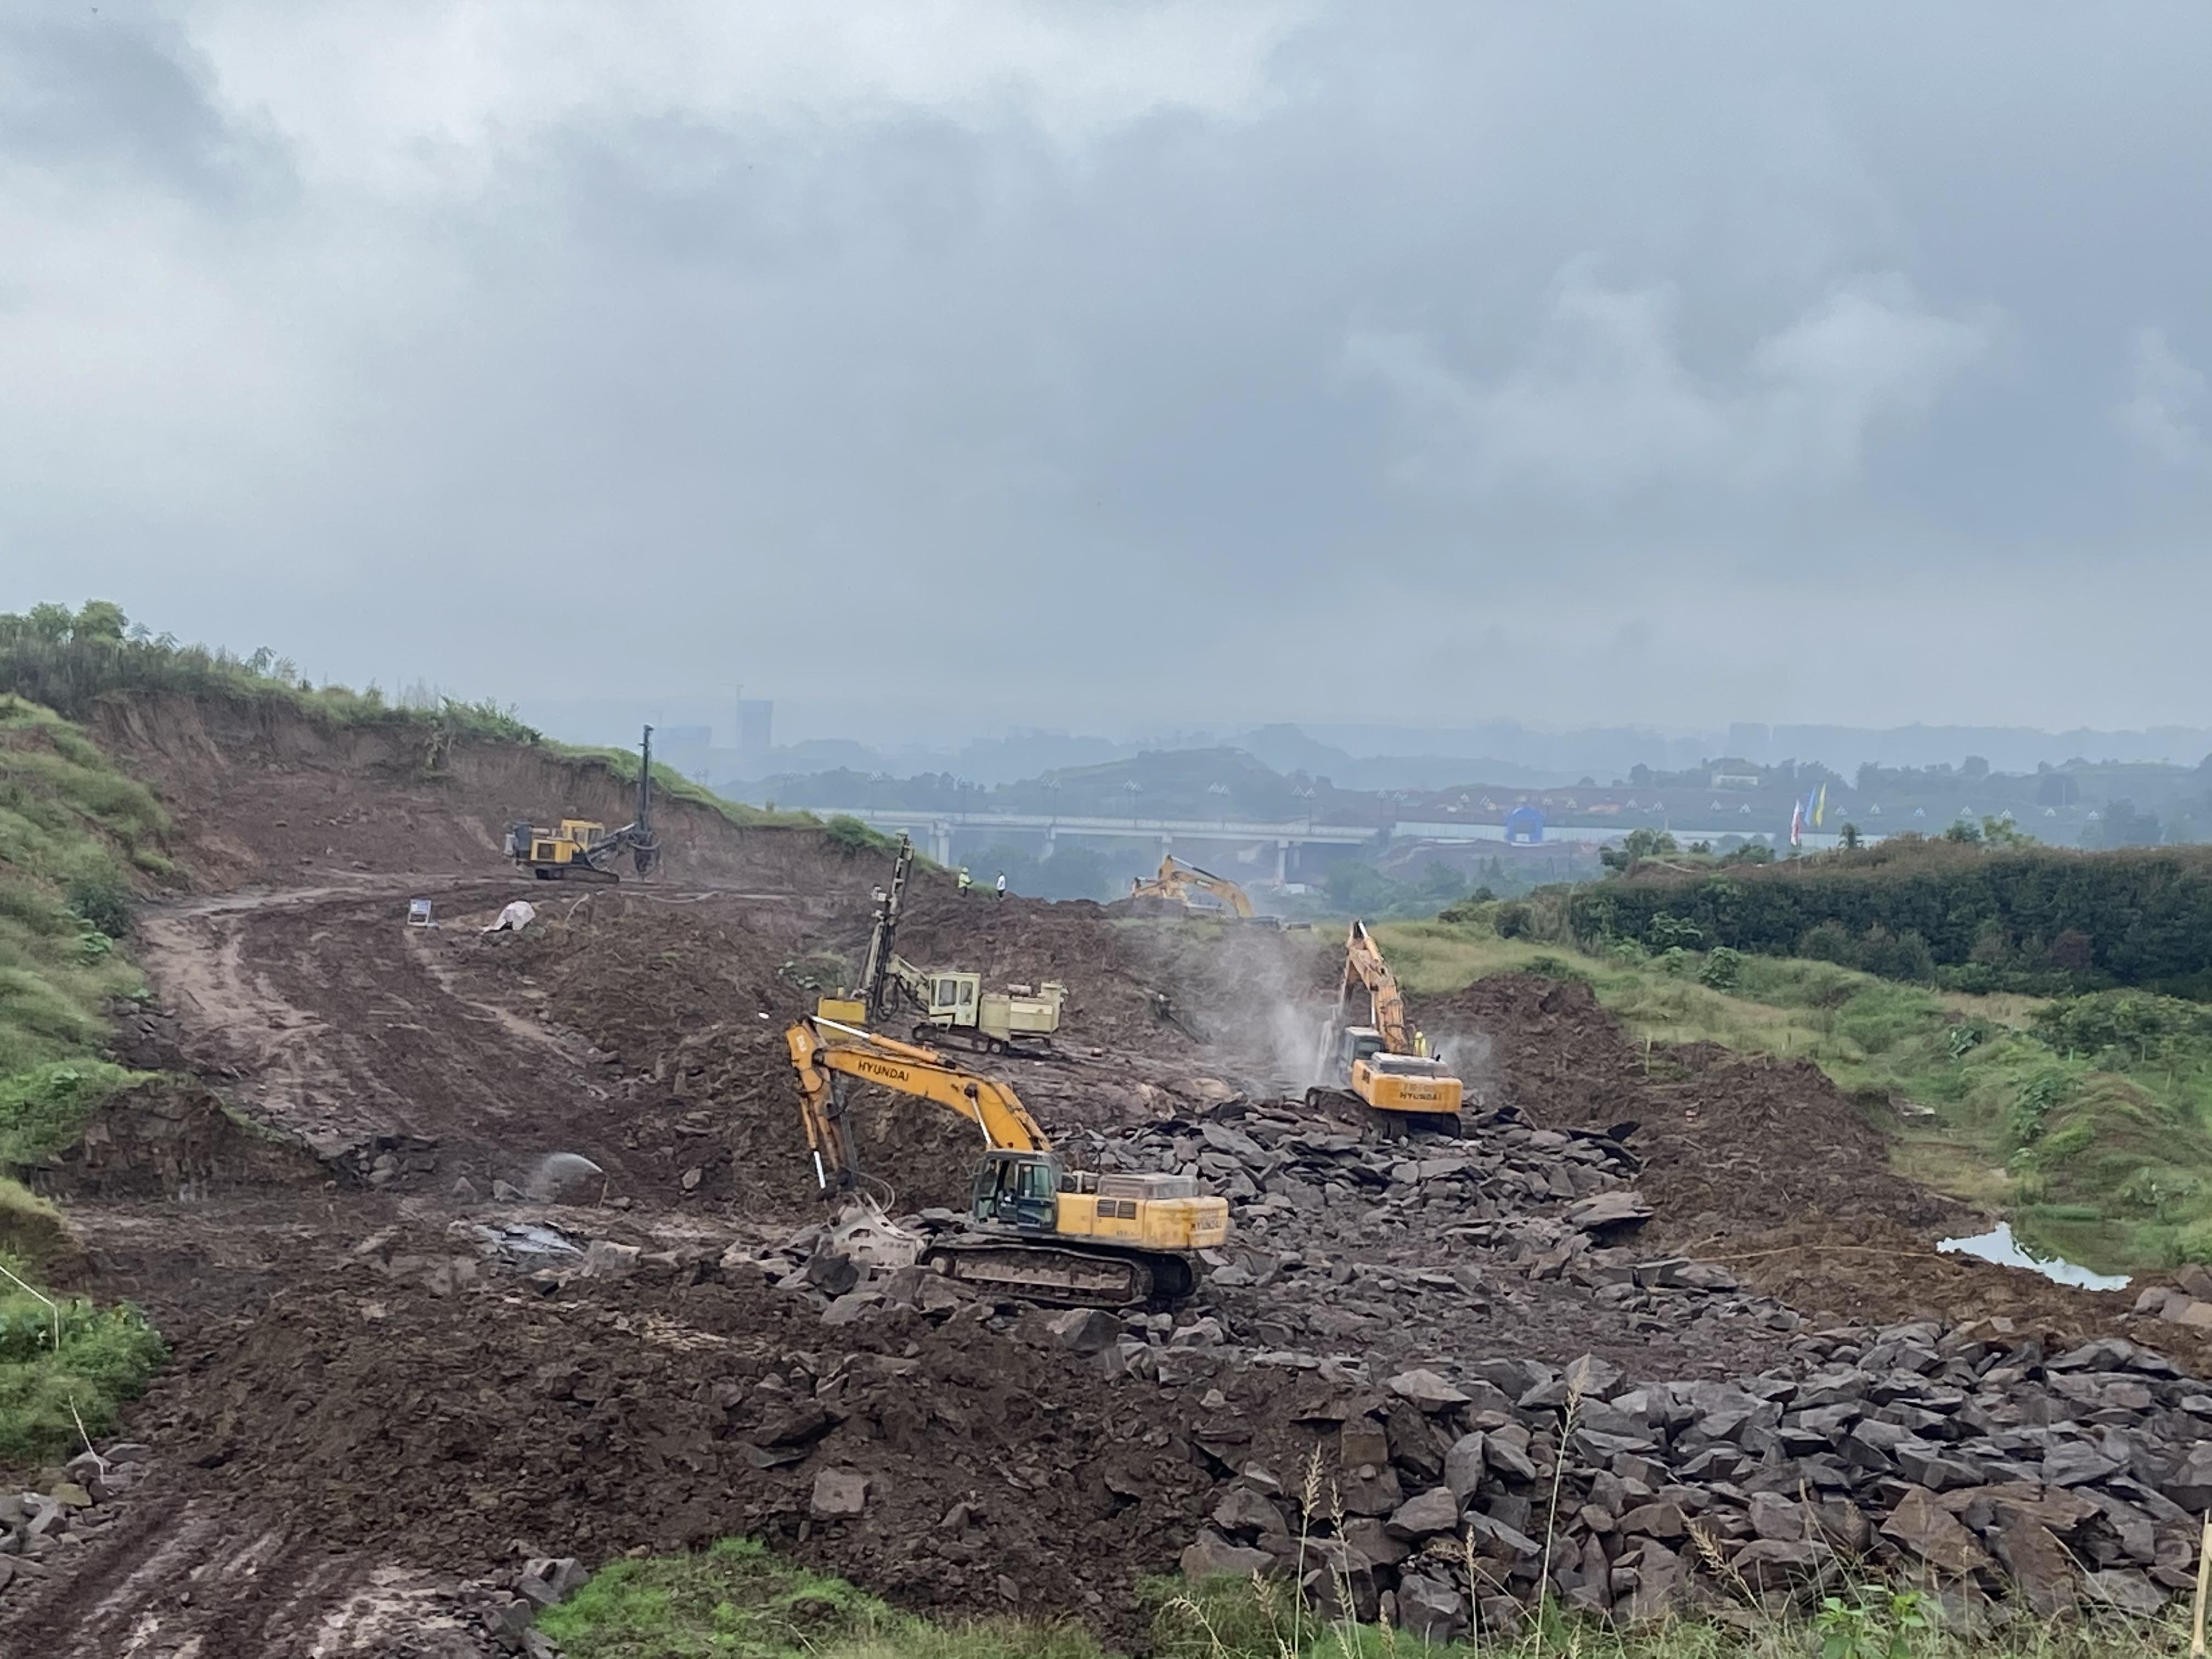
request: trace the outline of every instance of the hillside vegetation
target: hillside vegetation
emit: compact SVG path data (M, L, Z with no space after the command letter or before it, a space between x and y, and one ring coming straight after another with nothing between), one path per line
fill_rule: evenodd
M2012 1215L2022 1237L2103 1271L2151 1271L2185 1259L2212 1261L2212 1012L2197 1004L2130 988L2049 998L1965 994L1888 981L1832 963L1673 946L1656 955L1625 940L1598 952L1527 936L1501 937L1497 925L1526 926L1506 904L1455 909L1453 921L1384 924L1376 931L1401 977L1414 992L1453 990L1489 973L1522 969L1583 979L1635 1035L1656 1044L1707 1040L1735 1049L1811 1059L1898 1135L1896 1162L1925 1183Z
M599 763L621 782L635 783L641 757L633 750L567 744L553 741L493 700L469 702L448 697L420 703L392 703L375 684L359 691L337 684L314 685L293 662L264 647L242 657L224 648L184 643L130 622L119 605L95 599L73 611L60 605L40 605L22 614L0 614L0 689L76 721L88 719L101 699L118 695L213 699L246 707L282 709L325 728L386 727L418 734L424 772L434 775L454 744L472 741L539 749L554 757ZM655 763L654 788L665 796L710 809L744 826L813 825L811 814L770 811L725 799L663 764Z
M2013 990L2046 994L2117 987L2145 987L2187 996L2212 996L2212 847L2136 848L2096 853L1905 836L1870 848L1707 873L1675 872L1647 861L1629 876L1577 890L1568 915L1575 937L1594 945L1622 939L1654 951L1680 946L1813 958L1968 992Z
M139 994L140 981L126 955L137 884L167 877L166 814L144 787L120 775L77 728L50 710L0 691L0 1462L33 1459L63 1449L75 1437L77 1413L95 1433L160 1363L162 1345L143 1320L127 1309L100 1309L50 1292L41 1272L64 1239L58 1214L13 1178L13 1173L73 1139L100 1101L133 1076L102 1057L108 1002Z

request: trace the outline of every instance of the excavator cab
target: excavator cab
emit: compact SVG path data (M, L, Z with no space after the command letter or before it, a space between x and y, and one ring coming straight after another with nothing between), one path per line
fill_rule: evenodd
M1051 1153L994 1149L988 1154L976 1171L972 1191L972 1214L976 1222L1012 1226L1024 1231L1052 1231L1057 1228L1061 1170L1058 1158Z
M1333 1068L1340 1085L1348 1084L1355 1066L1360 1060L1385 1051L1387 1044L1380 1031L1373 1027L1348 1025L1340 1033Z

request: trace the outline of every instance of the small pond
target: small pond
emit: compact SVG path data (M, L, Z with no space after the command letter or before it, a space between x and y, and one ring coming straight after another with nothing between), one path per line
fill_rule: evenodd
M1966 1254L2001 1265L2028 1269L2063 1285L2098 1291L2125 1290L2130 1281L2127 1276L2102 1274L2064 1259L2035 1250L2014 1235L2008 1224L2000 1220L1992 1231L1979 1235L1942 1240L1937 1246L1939 1252Z

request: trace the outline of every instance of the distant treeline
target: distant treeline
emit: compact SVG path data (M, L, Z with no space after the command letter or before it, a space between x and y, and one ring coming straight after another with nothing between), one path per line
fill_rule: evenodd
M1633 878L1577 890L1570 901L1571 925L1585 941L1632 940L1652 951L1724 945L1741 951L1819 957L1892 978L1921 981L1971 992L2002 989L2050 993L2142 985L2186 996L2212 997L2212 848L2134 848L2090 854L2038 848L2000 850L1905 838L1874 848L1695 877L1645 869Z

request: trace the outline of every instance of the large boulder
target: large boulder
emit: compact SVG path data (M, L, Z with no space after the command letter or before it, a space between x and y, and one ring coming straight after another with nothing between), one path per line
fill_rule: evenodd
M1179 1567L1186 1580L1195 1584L1218 1577L1249 1578L1253 1574L1267 1572L1274 1565L1274 1559L1267 1551L1236 1544L1210 1528L1205 1528L1181 1554Z
M1934 1494L1922 1487L1911 1486L1880 1528L1881 1535L1946 1578L1958 1579L1989 1571L1994 1565L1970 1531L1942 1506Z
M1428 1489L1405 1501L1389 1515L1385 1529L1396 1537L1413 1540L1457 1529L1460 1519L1460 1501L1449 1486L1439 1486Z
M1423 1643L1442 1645L1458 1640L1468 1631L1468 1607L1466 1599L1455 1589L1442 1581L1410 1571L1402 1576L1396 1591L1399 1627Z
M858 1516L866 1511L870 1480L862 1472L848 1468L827 1468L817 1475L809 1510L815 1519L840 1519Z

